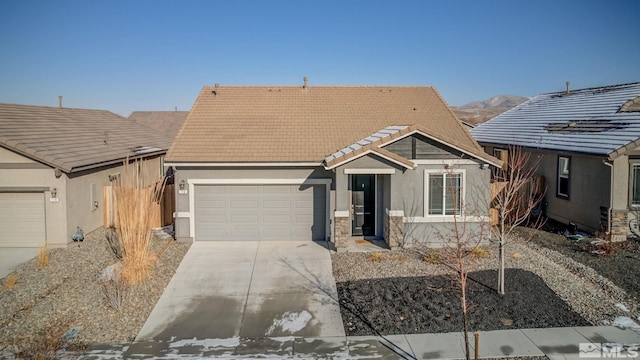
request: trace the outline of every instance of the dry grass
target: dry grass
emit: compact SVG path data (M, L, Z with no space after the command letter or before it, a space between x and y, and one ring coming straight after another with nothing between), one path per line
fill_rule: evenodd
M31 335L26 335L16 336L8 350L12 352L16 359L31 359L40 360L57 359L61 358L61 354L64 350L75 351L83 350L84 346L77 344L70 344L67 333L71 326L71 320L57 319L44 328L36 330ZM63 357L68 358L68 354Z
M443 258L441 254L437 252L428 252L423 258L424 261L430 264L441 264L443 260Z
M126 171L120 182L115 184L114 189L117 233L121 251L123 267L122 272L123 280L130 285L137 284L145 281L150 275L155 264L156 256L150 249L152 234L151 229L153 220L155 205L159 200L164 186L164 181L157 179L149 181L145 178L146 168L144 161L136 161L125 167Z
M49 265L49 249L45 246L43 246L39 248L39 250L37 258L37 268L41 268L45 267Z
M367 262L368 261L375 262L383 261L385 258L383 253L381 252L374 252L366 257Z
M487 258L490 256L489 252L486 248L480 246L474 247L471 252L471 254L474 258L478 259L483 258Z
M18 276L12 273L13 274L9 274L5 279L5 282L3 286L3 290L8 290L14 287L18 282Z

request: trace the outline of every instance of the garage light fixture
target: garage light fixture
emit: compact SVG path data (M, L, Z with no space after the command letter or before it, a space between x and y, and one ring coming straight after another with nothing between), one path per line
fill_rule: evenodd
M184 179L180 181L178 187L179 185L179 189L178 193L181 194L187 194L186 185L185 180Z

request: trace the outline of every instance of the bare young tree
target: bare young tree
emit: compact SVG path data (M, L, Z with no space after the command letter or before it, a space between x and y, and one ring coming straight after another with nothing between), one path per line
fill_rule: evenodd
M493 207L498 215L498 228L496 232L498 243L499 266L498 273L498 291L500 295L505 295L505 248L508 244L518 241L529 241L535 233L531 231L527 237L521 233L519 237L512 233L519 226L524 225L537 230L544 226L544 217L539 214L534 214L535 210L540 208L546 192L546 188L533 180L541 158L532 158L529 152L524 151L519 147L510 145L504 168L493 168L492 175L492 187L495 193L492 202Z
M487 183L488 177L476 176L472 178L467 178L465 183L461 174L455 166L445 166L444 172L435 179L429 178L429 189L444 195L441 207L444 215L450 218L449 221L427 235L423 234L419 231L407 234L417 245L433 246L430 241L440 245L442 254L441 263L451 269L452 276L459 292L460 306L464 339L465 355L467 360L471 358L470 347L468 314L471 306L467 295L468 275L471 268L471 263L475 261L473 255L478 247L490 236L489 221L487 214L489 208Z

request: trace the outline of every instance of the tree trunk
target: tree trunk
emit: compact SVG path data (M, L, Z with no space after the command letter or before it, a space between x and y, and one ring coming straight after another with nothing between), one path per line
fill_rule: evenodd
M500 241L499 250L499 262L500 260L498 277L499 277L498 281L499 285L498 291L500 295L505 295L505 266L504 249L504 245L502 240Z
M463 328L465 347L465 352L466 360L470 360L470 351L469 347L468 328L467 311L466 300L466 284L463 284L461 291L461 303L463 314Z
M505 240L504 221L504 214L500 220L500 225L499 248L499 258L498 281L498 292L501 296L505 294L505 285L504 287L505 279L505 271L504 266L505 268L504 251Z

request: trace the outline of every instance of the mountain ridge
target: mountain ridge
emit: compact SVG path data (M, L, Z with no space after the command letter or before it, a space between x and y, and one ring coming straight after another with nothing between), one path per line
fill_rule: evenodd
M461 121L475 125L487 121L496 116L528 100L526 97L511 95L497 95L488 99L480 101L474 101L459 107L450 106L451 108L458 118Z

